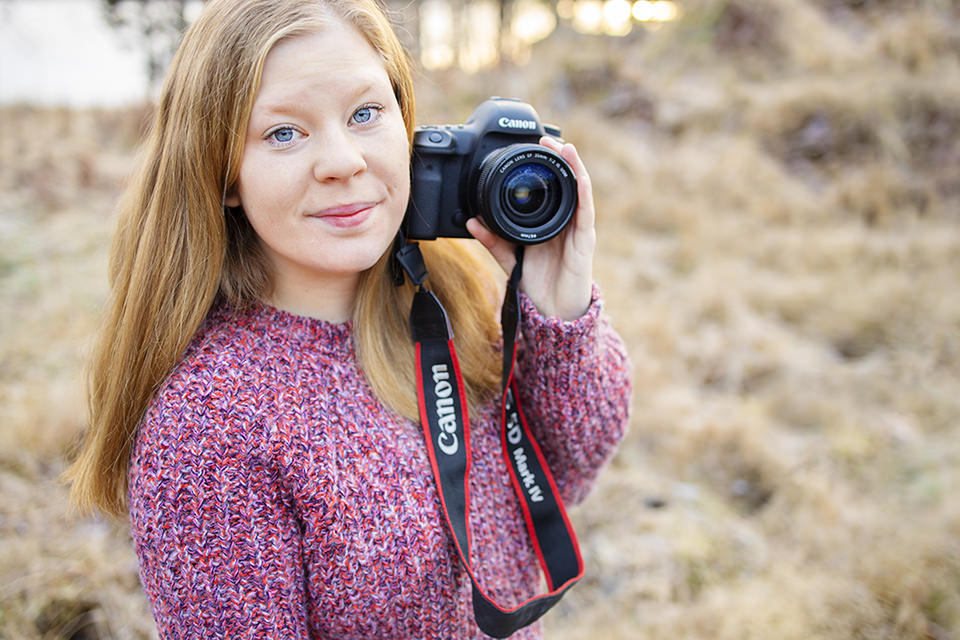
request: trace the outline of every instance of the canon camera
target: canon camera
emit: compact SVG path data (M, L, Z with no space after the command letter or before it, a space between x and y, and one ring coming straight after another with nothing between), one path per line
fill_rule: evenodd
M415 130L413 143L411 197L405 220L405 231L408 238L430 240L440 237L471 237L465 227L466 219L479 216L493 232L512 242L528 245L544 242L560 233L571 220L577 205L576 180L568 163L555 152L539 144L542 135L560 138L560 129L542 123L532 106L516 99L491 98L480 105L464 124L420 126Z

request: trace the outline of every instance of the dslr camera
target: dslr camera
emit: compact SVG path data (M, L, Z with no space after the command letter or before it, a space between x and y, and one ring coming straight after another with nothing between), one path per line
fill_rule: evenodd
M577 185L572 169L558 154L538 143L542 135L560 137L560 129L542 123L533 107L519 100L494 97L480 104L464 124L420 126L415 130L413 142L411 196L405 218L405 233L408 238L430 240L440 237L471 237L465 227L466 220L475 216L481 218L492 231L511 242L528 245L544 242L560 233L571 220L577 206Z

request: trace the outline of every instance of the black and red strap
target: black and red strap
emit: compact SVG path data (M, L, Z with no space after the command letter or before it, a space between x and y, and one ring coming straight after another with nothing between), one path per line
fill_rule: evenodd
M470 432L465 389L453 342L453 333L445 310L435 295L421 286L414 297L411 314L411 324L416 355L416 371L421 422L435 480L437 484L447 525L452 534L461 560L472 580L474 613L479 628L491 637L504 638L537 620L552 607L583 574L583 564L577 540L551 473L520 408L513 375L520 322L519 283L522 272L523 246L517 250L517 263L508 282L501 318L504 334L503 392L501 398L501 438L503 453L532 543L546 579L548 591L511 608L502 606L490 598L479 585L470 561L471 543L469 517ZM409 243L398 252L397 258L415 284L421 285L427 274L416 243Z

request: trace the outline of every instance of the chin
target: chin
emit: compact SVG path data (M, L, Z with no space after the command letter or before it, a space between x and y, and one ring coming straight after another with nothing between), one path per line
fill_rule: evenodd
M344 265L343 275L350 274L360 274L365 272L376 266L389 252L392 247L392 241L384 249L378 252L371 252L361 256L357 256L347 264Z

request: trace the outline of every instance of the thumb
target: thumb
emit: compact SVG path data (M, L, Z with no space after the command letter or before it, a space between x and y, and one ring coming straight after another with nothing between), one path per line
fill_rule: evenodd
M515 249L513 244L495 234L478 218L474 217L466 221L466 227L469 233L487 249L508 275L516 264Z

